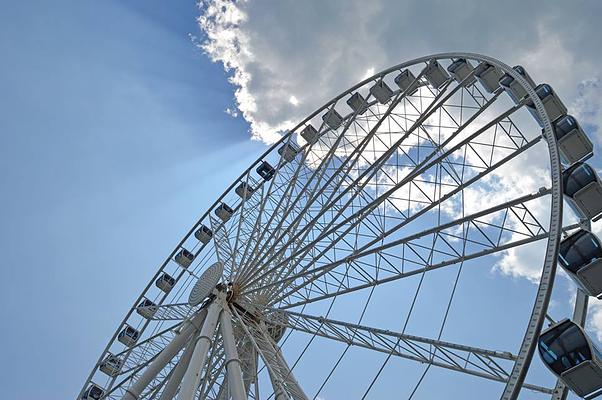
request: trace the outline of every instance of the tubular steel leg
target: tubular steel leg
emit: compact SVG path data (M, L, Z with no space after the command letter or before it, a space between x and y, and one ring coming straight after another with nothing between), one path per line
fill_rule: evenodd
M222 307L218 301L214 301L209 307L206 318L194 348L190 363L184 375L181 387L177 399L180 400L193 400L201 378L202 368L206 360L208 351L212 343L212 338L214 334Z
M196 315L191 319L186 321L180 330L172 340L161 352L155 360L149 364L140 378L138 378L134 384L126 390L122 400L137 400L142 392L156 376L167 364L184 346L190 337L203 323L207 314L207 310L203 310Z
M221 315L220 325L226 356L226 365L228 377L228 385L232 399L235 400L246 400L246 393L242 377L241 363L239 358L233 333L232 322L232 315L228 309L225 307Z
M172 400L176 392L189 365L195 346L196 342L198 339L198 335L193 335L192 339L187 343L185 350L167 383L159 399L160 400Z
M290 400L290 398L287 393L283 390L281 382L279 382L278 378L271 371L267 371L269 372L270 381L271 381L274 392L274 394L275 400Z

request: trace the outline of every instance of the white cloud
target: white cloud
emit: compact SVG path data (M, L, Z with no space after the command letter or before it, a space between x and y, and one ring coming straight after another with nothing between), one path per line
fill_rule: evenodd
M588 9L561 2L514 1L493 3L467 1L460 7L451 1L427 8L419 1L382 0L378 1L348 0L342 10L338 2L271 2L202 0L199 23L204 35L201 46L213 61L223 64L235 89L235 100L240 113L249 124L252 137L267 143L277 141L283 131L290 128L338 93L379 70L416 57L439 52L466 50L491 55L511 65L522 63L537 82L549 82L588 132L602 145L602 85L599 72L602 56L597 17L602 11L602 2L589 3ZM503 167L476 187L466 190L465 198L467 210L480 209L481 203L500 202L536 190L547 183L547 153L541 145L541 151L534 156ZM541 268L544 242L509 250L501 258L495 267L505 275L538 281ZM602 333L602 306L592 301L592 324ZM548 218L546 204L532 207L537 218L544 221ZM521 9L510 20L506 15L507 9ZM446 211L451 215L458 210L448 205ZM313 146L316 153L328 150Z
M293 95L292 94L289 98L289 101L292 105L297 106L299 105L299 100Z
M368 68L360 80L364 80L369 78L375 74L375 68L373 67L369 67L371 68Z

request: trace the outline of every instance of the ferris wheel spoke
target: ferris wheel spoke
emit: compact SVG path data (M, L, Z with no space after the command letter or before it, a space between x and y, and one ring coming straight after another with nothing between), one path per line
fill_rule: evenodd
M402 334L391 331L289 311L278 309L278 313L284 313L286 318L265 319L267 322L289 328L301 332L368 349L374 351L388 354L425 364L436 366L499 382L506 382L509 375L508 371L512 365L512 361L516 360L516 356L510 353L490 350L411 335ZM524 384L525 388L548 394L552 393L553 389L528 384Z
M328 205L324 207L314 218L319 218L345 195L353 189L353 193L345 205L344 210L355 199L357 195L386 161L396 150L399 145L416 130L419 125L434 112L450 97L459 89L459 85L446 94L446 90L449 85L449 81L435 97L423 115L421 115L408 131L404 133L394 146L392 146L382 153L376 162L372 164L362 172L352 185L347 186L336 198L332 199L336 193L330 196ZM283 253L286 248L303 234L307 235L307 227L298 231L293 238L286 242L278 252L266 261L264 257L256 262L256 265L260 263L268 265L274 258ZM390 106L374 128L372 128L375 133L385 117L389 116L392 111ZM252 278L258 274L261 269L256 269L258 270L249 277ZM360 190L355 189L355 185L363 181L360 185ZM343 165L337 169L342 170ZM275 241L280 242L281 238ZM339 211L337 216L341 215ZM312 203L309 203L306 208Z
M236 266L238 261L243 259L237 257L239 254L239 245L241 237L241 233L243 233L242 240L249 239L245 237L245 227L248 222L246 221L250 216L252 220L252 212L258 205L257 196L247 196L247 192L244 188L240 209L238 216L236 234L232 248L231 255L232 263ZM250 187L252 191L258 186L258 182L254 179L252 177L249 170L246 177L245 182L246 187ZM232 277L232 269L229 275L229 281Z
M359 145L353 146L353 150L349 156L343 161L335 154L340 145L348 142L346 134L351 122L355 122L350 118L343 131L337 138L335 142L332 146L327 146L328 150L325 157L320 157L319 154L313 155L321 160L319 167L314 170L293 203L283 212L283 216L275 229L270 232L268 242L278 243L282 240L282 236L276 236L276 233L282 232L284 223L291 210L298 204L299 200L305 196L309 195L309 200L307 200L303 209L291 223L294 227L301 222L300 218L306 214L313 204L320 199L327 188L336 188L339 186L335 180L345 178L346 174L342 173L347 163L349 163L348 169L352 167L361 155L361 150L369 143L371 139L376 133L378 127L386 117L386 113L391 111L394 106L403 98L405 92L400 92L394 100L392 101L384 115L377 115L377 120L375 125L367 135L363 137ZM260 260L254 259L250 259L247 270L251 269L266 257L264 252ZM321 186L320 185L328 170L332 170L326 182ZM316 176L318 177L313 189L308 191L309 186ZM340 165L333 164L333 167L329 168L328 165L333 161L338 161ZM313 147L310 147L308 151L312 151Z
M447 139L420 163L414 169L407 177L380 198L385 198L413 177L422 173L443 160L447 159L453 152L461 147L492 127L496 127L500 122L504 120L517 110L519 106L513 107L494 119L471 135L445 152L434 160L431 159L452 141L454 137L464 130L468 125L474 121L481 112L494 102L498 94L489 100L483 108L477 113L467 120L465 124L459 127L454 134ZM378 170L371 170L378 164L375 163L350 184L343 191L331 204L341 199L343 195L347 194L350 190L355 189L346 205L350 205L358 192L361 192L370 179L365 179L367 173L372 172L368 177L371 179ZM383 155L379 161L384 162L391 153L396 148L403 142L403 138ZM406 133L404 139L409 133L414 131L420 124L419 118ZM356 187L357 183L364 178L364 183L359 185L360 191ZM302 228L295 236L296 238L305 232ZM263 271L262 277L274 270L273 268L267 271ZM291 239L281 247L284 249L291 243ZM423 121L428 114L421 115ZM328 210L330 206L325 206L322 210ZM334 223L335 217L329 222ZM263 264L268 264L271 260L269 260ZM443 102L438 102L439 106ZM314 245L313 241L310 245Z
M304 212L321 196L326 188L331 187L334 178L340 176L344 178L354 166L359 159L364 149L368 145L382 123L388 116L399 102L405 96L406 92L400 92L400 93L388 106L384 114L378 116L376 123L371 129L369 133L362 140L359 145L355 147L350 155L344 159L340 166L336 167L333 174L329 178L328 180L306 204ZM442 89L440 93L433 100L428 109L432 108L443 95L448 86L449 82ZM400 143L412 132L410 132L397 142ZM414 83L423 75L424 71L415 79ZM279 243L282 238L278 238L274 243ZM257 264L265 259L265 257L254 263ZM293 224L297 223L297 220L293 220ZM329 150L330 155L334 148ZM331 200L333 195L328 198ZM342 176L340 172L344 172ZM346 164L350 162L348 166ZM338 185L334 185L336 188Z
M534 194L530 194L426 230L373 247L368 246L333 262L317 265L312 269L302 268L299 272L280 281L266 284L267 287L274 285L288 289L275 298L272 302L285 301L284 309L363 289L455 264L462 261L482 257L546 238L548 233L528 210L527 203L549 194L549 190L542 190ZM346 265L344 274L337 269L342 265ZM457 235L460 230L467 232L465 237ZM374 263L370 257L375 257L380 263ZM264 286L253 290L265 290ZM300 292L305 287L305 293Z
M349 156L344 160L334 174L330 176L323 188L327 187L332 184L332 180L340 173L347 162L354 159L354 155L360 155L361 151L369 142L376 133L377 128L383 120L407 94L410 88L414 87L418 81L424 75L424 69L413 81L406 90L397 92L395 97L388 106L387 110L384 115L376 115L371 107L368 108L369 112L376 117L376 126L364 137L363 137L358 145L352 146L353 150ZM336 150L338 149L342 139L345 138L350 126L356 123L355 118L358 111L356 111L346 118L346 122L343 130L338 136L334 143L326 147L329 149L325 157L318 157L321 161L318 167L310 177L301 191L302 195L307 189L315 177L319 176L313 192L315 192L324 176L325 168L336 155ZM315 196L307 202L306 210L312 205L316 198ZM308 152L313 150L313 145L309 147ZM324 137L324 135L320 135L320 142ZM297 198L292 206L294 206L299 199ZM362 104L358 110L364 106ZM304 159L308 155L304 154ZM367 102L368 98L363 101ZM319 191L318 195L322 194Z
M286 393L293 399L308 400L308 398L295 378L291 370L282 356L278 346L269 335L264 324L259 324L254 320L255 318L246 314L242 315L233 307L232 311L241 326L250 340L258 354L262 359L273 381L274 386L274 393Z
M414 180L417 174L413 173L403 179L382 195L375 202L363 207L329 230L323 232L303 250L295 252L280 263L270 268L253 281L248 284L249 288L254 283L267 275L279 270L282 266L301 254L306 254L310 248L334 233L335 237L340 238L345 236L356 226L363 223L361 218L385 201L401 187L409 183L416 185ZM385 237L411 222L453 196L510 160L532 147L542 139L538 136L513 152L494 163L485 167L485 169L473 176L465 175L463 184L443 194L439 189L439 198L427 205L423 205L420 209L410 216L403 218L379 237L373 239L359 249L350 249L349 253L366 249ZM466 141L462 141L431 162L435 165L461 147ZM338 240L333 240L313 259L318 259L335 245ZM479 134L480 130L469 136L466 140L473 139ZM302 269L309 269L316 261L312 261ZM408 216L411 209L408 205ZM343 227L342 231L336 231Z

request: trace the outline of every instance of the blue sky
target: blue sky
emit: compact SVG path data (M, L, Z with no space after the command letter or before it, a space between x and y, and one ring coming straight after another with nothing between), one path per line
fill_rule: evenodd
M0 186L2 196L0 240L3 255L2 270L6 285L0 294L4 324L0 339L9 345L3 351L0 384L5 399L73 398L128 306L149 279L157 265L200 213L265 146L249 140L245 122L222 113L232 102L232 91L220 66L212 63L189 41L188 34L197 32L195 2L132 1L82 2L16 2L2 8L1 24L0 107L0 160L2 171Z
M342 49L349 30L348 15L324 23L320 18L331 18L336 9L323 13L304 2L281 2L266 14L267 1L247 10L248 22L242 35L252 41L255 59L241 61L233 70L254 74L254 82L238 86L250 92L259 107L254 112L228 80L229 73L203 53L188 36L201 34L195 18L200 14L194 1L75 1L47 2L39 0L6 4L0 17L0 102L1 224L0 235L4 289L0 295L5 329L0 332L0 340L6 344L0 367L3 399L73 398L124 314L160 263L205 208L266 148L264 143L250 140L249 127L261 138L259 127L278 128L308 112L370 71L416 56L461 47L460 37L424 33L421 40L400 40L387 46L365 46L365 54L335 52L337 57L325 59L334 52L320 39L339 40ZM567 50L579 73L563 80L563 69L533 64L543 80L557 83L570 104L599 104L599 80L595 59L575 50L580 34L570 31L560 48ZM477 308L485 313L510 289L522 294L532 285L525 280L501 280L486 269L466 281L465 295L457 300L470 308L471 295L489 299ZM517 49L499 40L486 46L470 37L466 50L498 53L507 63L528 62L530 54L557 54L554 38L543 40L532 23L524 29L539 40L524 41ZM411 34L412 25L377 24L370 17L384 12L376 8L360 15L362 25L377 26L378 35ZM477 342L484 339L464 327L461 315L450 329L453 335ZM523 294L506 299L507 309L526 311ZM247 120L227 115L223 110L237 106L236 100ZM489 20L492 36L498 35L499 19ZM595 129L599 113L594 107L588 124ZM209 55L220 62L232 62L223 54L213 52ZM559 316L569 308L563 302L555 310ZM561 280L559 293L565 294L569 285ZM489 314L492 323L506 318ZM316 73L319 58L326 67ZM400 43L412 43L413 47L393 47ZM334 385L344 393L345 381ZM445 372L440 379L456 382ZM479 10L465 10L468 19ZM344 69L331 76L334 65ZM320 27L301 35L308 26ZM496 332L492 325L484 328L492 334ZM366 32L365 41L377 40ZM446 393L445 385L433 389ZM300 104L289 101L291 93ZM375 313L374 320L387 318ZM503 57L514 53L514 60ZM266 104L285 104L272 108Z

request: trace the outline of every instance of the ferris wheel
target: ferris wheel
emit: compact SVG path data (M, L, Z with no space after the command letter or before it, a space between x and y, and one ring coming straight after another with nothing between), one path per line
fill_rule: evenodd
M602 388L602 359L583 329L588 297L602 294L602 249L588 222L602 215L602 185L594 169L585 162L593 153L592 142L548 84L537 85L522 66L511 67L493 58L471 53L447 53L418 58L381 71L332 99L292 129L256 160L207 210L164 261L118 327L83 386L77 399L277 399L317 399L330 392L335 398L432 398L424 394L441 389L432 381L451 382L483 398L513 399L528 394L534 398L565 399L570 389L579 396L592 397ZM571 319L554 318L548 312L558 262L579 288ZM537 283L519 283L492 269L515 264L526 251ZM573 222L563 223L563 200L572 208ZM522 307L507 309L510 298L520 299ZM504 295L486 294L499 287ZM533 375L532 363L542 367Z

